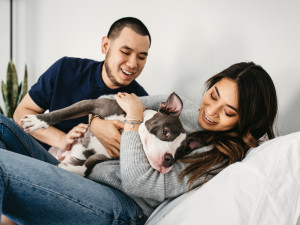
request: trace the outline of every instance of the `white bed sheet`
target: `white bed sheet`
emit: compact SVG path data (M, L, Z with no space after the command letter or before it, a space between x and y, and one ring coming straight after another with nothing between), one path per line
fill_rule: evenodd
M235 163L225 169L201 188L186 194L174 200L162 205L151 215L146 224L150 225L154 224L163 225L175 224L190 225L196 224L215 225L296 225L300 212L300 132L296 132L288 135L279 137L270 141L266 142L260 146L251 150L242 162Z

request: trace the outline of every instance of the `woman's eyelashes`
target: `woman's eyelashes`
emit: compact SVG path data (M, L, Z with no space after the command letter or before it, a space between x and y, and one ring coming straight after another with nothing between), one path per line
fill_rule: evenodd
M215 97L213 92L210 93L210 97L213 101L217 101L218 100L217 97ZM224 108L224 112L227 117L232 117L236 115L234 114L228 113Z
M210 98L215 101L217 101L217 98L213 96L213 92L210 93Z
M224 111L226 116L229 117L233 117L235 115L227 113L225 109Z

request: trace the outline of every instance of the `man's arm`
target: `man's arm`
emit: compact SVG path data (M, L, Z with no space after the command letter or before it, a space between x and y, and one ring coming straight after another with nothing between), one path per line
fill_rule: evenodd
M74 128L67 134L54 127L50 126L49 128L42 130L38 130L30 133L34 138L51 146L57 147L64 150L68 150L74 142L74 138L80 136L83 131L87 130L83 127L76 127ZM20 121L25 115L31 115L44 113L45 110L41 108L33 101L29 95L27 93L18 106L13 116L14 121L20 126L21 126Z

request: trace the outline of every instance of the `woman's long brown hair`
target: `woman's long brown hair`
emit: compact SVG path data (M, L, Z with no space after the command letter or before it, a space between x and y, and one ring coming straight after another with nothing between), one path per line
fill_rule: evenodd
M197 148L210 145L212 146L211 150L196 154L186 156L180 160L188 165L180 175L180 179L188 175L190 176L188 182L189 186L192 187L193 183L202 176L204 179L198 186L202 185L210 178L218 173L223 169L234 162L241 161L245 156L248 150L252 147L257 147L263 138L271 139L275 137L273 126L277 113L278 108L276 91L272 79L262 67L251 62L247 63L242 62L233 65L212 77L206 82L207 86L207 90L223 78L227 77L236 82L238 87L238 99L239 103L238 108L239 120L237 125L232 130L219 132L211 131L198 131L188 135L187 143L193 150L197 145Z

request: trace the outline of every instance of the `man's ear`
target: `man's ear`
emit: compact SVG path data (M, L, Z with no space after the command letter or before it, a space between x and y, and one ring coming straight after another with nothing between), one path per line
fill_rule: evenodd
M108 49L109 45L109 40L107 36L104 36L102 39L101 48L102 54L107 54Z

